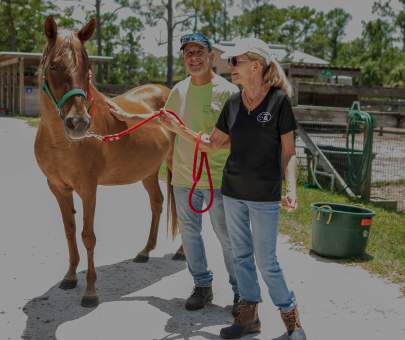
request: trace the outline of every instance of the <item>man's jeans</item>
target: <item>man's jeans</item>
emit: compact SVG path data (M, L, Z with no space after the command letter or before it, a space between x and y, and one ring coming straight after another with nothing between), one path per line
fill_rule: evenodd
M224 195L223 198L228 229L231 241L234 258L234 266L241 298L247 301L256 303L261 302L260 286L259 286L255 263L255 257L259 269L266 284L271 298L273 302L282 312L286 312L292 309L295 305L295 298L293 292L288 290L282 271L277 260L276 249L280 206L279 202L259 202L240 200L229 197Z
M182 187L174 187L174 194L176 202L176 208L180 226L183 247L184 249L189 270L193 277L195 286L200 287L210 287L212 284L213 274L208 268L204 244L201 233L202 229L202 215L194 213L189 206L188 200L190 188ZM232 286L233 292L238 293L237 285L234 273L232 253L230 242L226 226L225 219L222 196L220 189L214 190L214 201L209 213L212 226L217 237L221 244L226 268L229 275L229 282ZM195 189L193 196L193 205L197 210L202 210L203 201L208 202L210 193L209 189Z

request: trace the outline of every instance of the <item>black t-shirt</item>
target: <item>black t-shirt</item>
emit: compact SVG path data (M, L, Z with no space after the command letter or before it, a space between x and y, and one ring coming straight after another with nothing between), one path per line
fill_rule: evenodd
M249 114L242 101L240 93L235 94L229 98L224 106L216 126L220 130L229 135L231 143L231 151L224 168L222 182L222 193L227 196L238 199L253 201L279 201L281 197L281 140L280 136L296 129L296 124L290 100L283 90L276 88L271 88L261 104ZM232 100L239 101L239 110L230 131L228 126L230 109L235 106L229 105ZM270 112L266 111L271 98L274 104Z

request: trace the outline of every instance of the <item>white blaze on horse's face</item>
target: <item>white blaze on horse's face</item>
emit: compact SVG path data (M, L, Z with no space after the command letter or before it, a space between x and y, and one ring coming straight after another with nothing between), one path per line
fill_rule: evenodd
M56 108L64 122L65 133L71 139L79 139L85 136L91 124L91 117L88 111L88 104L87 94L89 90L89 62L87 54L84 47L84 43L90 38L95 28L95 20L91 21L75 34L72 33L64 37L58 36L56 24L52 17L47 17L45 24L45 33L48 39L48 58L49 58L45 72L46 81L50 91L57 102Z

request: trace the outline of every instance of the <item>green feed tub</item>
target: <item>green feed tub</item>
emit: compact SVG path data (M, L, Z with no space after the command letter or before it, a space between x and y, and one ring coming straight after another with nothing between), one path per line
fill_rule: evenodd
M341 204L320 202L311 204L312 216L312 250L316 253L322 256L336 258L347 258L360 256L364 254L368 241L372 219L375 214L372 210L357 206Z

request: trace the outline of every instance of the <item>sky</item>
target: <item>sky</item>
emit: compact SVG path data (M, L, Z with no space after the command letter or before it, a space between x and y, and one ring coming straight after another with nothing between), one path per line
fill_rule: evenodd
M349 41L354 39L360 35L362 30L362 21L367 21L377 18L372 13L372 6L375 0L273 0L272 3L278 7L287 7L292 5L299 6L307 6L312 7L320 11L326 12L339 6L351 14L352 18L347 27L346 32L346 36L344 40ZM156 56L162 56L166 55L166 45L159 46L158 41L165 39L166 31L164 24L162 22L152 28L145 28L142 36L141 45L146 53L150 53ZM101 12L111 11L117 7L113 0L103 0L104 5ZM241 13L239 6L241 1L234 0L235 6L230 11L230 15L237 15ZM174 50L177 51L179 47L179 37L181 33L177 31L174 43ZM123 10L118 12L118 18L124 18L132 13L129 11ZM400 10L402 5L396 0L390 0L394 9ZM57 0L56 3L62 5L71 5L72 1ZM76 10L73 15L80 20L83 20L83 14ZM95 0L86 0L92 4Z

